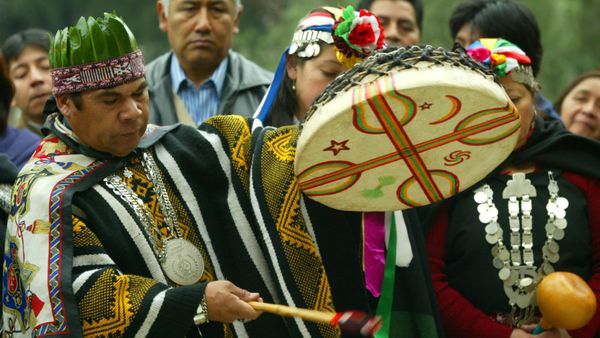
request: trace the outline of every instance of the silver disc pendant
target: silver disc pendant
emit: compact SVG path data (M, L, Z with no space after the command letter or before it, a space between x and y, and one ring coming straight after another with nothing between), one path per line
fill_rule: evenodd
M190 241L180 238L176 238L167 241L165 248L165 261L162 265L164 271L167 277L176 284L183 285L190 285L199 281L202 276L204 269L204 260L200 251Z

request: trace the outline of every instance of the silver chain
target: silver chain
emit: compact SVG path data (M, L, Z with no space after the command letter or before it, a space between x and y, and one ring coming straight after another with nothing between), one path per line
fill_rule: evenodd
M159 229L155 224L153 216L146 207L142 199L124 182L120 176L114 174L104 178L105 185L130 206L141 221L148 236L154 239L153 249L159 260L164 264L166 257L166 242L174 237L181 238L181 232L175 211L167 195L167 192L157 166L151 154L144 150L142 157L142 162L146 175L151 182L158 197L158 203L163 213L169 234L165 237L162 236ZM124 170L127 177L132 175L126 166Z
M152 183L159 200L159 205L164 216L165 220L170 232L174 231L177 238L181 238L182 236L176 213L169 199L166 188L158 167L152 155L145 150L142 155L142 163L149 179Z
M546 232L546 240L542 248L543 260L539 268L534 267L533 244L532 198L537 196L535 188L523 173L514 173L503 192L503 198L508 200L508 207L510 234L510 252L503 241L503 231L498 222L498 211L493 201L493 191L487 184L475 191L474 200L478 204L479 220L485 224L486 240L492 246L493 265L499 270L498 275L503 282L505 291L512 309L513 324L519 325L527 322L533 317L536 303L535 296L535 287L544 276L554 271L552 264L559 260L559 244L555 241L563 238L567 222L565 218L568 201L558 195L559 187L550 170L548 174L549 180L548 189L550 196L546 206L548 218L545 228Z

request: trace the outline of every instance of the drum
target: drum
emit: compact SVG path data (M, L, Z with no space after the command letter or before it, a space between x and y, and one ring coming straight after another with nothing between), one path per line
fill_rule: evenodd
M478 182L499 165L513 150L518 140L520 116L505 92L489 71L473 60L462 50L448 51L441 48L412 46L408 48L390 49L377 53L335 80L315 102L308 114L298 139L295 168L300 188L306 196L335 209L353 211L391 211L426 205L448 198Z

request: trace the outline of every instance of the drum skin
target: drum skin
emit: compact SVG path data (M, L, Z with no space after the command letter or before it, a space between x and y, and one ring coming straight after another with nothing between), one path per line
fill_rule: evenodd
M369 75L335 95L332 99L313 106L298 141L295 168L300 188L306 196L332 208L350 211L391 211L426 205L448 198L478 182L500 164L513 150L518 140L519 114L501 86L491 77L463 66L433 64L429 62L419 62L413 68L392 70L382 75Z

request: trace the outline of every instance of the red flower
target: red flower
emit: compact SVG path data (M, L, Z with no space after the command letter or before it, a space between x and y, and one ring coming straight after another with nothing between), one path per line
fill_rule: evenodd
M363 47L374 42L375 42L375 35L369 23L361 23L363 24L356 25L349 35L348 40L353 44L358 46Z

